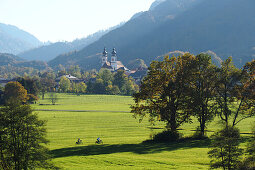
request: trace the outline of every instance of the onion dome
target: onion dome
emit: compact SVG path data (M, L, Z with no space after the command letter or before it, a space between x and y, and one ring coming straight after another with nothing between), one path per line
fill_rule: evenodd
M107 56L107 52L105 47L104 49L103 54L105 56Z
M113 47L112 56L116 56L117 52L116 54L116 49L114 48Z

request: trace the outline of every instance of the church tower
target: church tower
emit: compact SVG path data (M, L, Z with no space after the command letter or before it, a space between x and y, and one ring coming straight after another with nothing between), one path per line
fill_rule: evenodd
M111 65L113 69L113 70L117 70L117 54L116 56L117 52L116 54L116 50L117 49L113 48L111 59Z
M108 54L106 50L106 48L104 48L104 50L102 54L103 54L102 57L102 67L106 62L107 64L107 54Z

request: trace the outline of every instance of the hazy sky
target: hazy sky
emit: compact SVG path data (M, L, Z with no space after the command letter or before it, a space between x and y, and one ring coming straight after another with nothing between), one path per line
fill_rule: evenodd
M51 41L53 42L61 40L67 40L69 41L78 38L84 37L97 31L103 29L116 25L123 21L127 21L132 15L138 12L148 10L151 4L155 0L0 0L0 23L2 23L14 25L36 36L40 41Z

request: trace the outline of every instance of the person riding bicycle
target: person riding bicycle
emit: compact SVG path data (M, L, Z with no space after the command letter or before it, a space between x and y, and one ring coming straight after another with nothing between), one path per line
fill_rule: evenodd
M77 144L81 144L82 142L82 141L79 137L76 143Z

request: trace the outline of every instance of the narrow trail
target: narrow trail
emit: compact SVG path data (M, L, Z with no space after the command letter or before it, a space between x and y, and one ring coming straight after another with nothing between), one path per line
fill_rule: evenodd
M65 112L107 112L122 113L130 113L130 111L115 111L101 110L61 110L47 109L35 109L35 111L50 111Z

